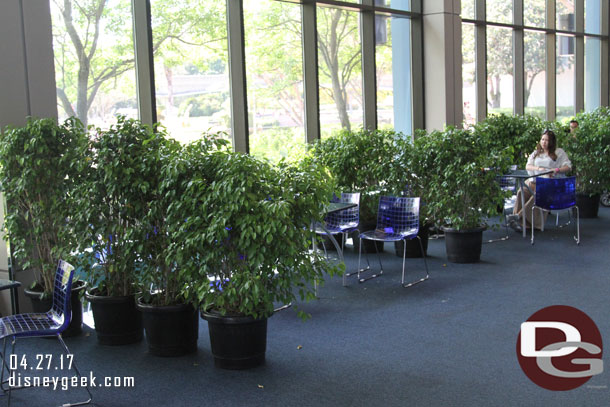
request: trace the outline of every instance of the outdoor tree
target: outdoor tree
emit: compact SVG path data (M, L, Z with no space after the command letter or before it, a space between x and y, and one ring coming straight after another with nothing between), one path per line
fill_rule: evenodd
M113 7L107 7L108 0L53 0L52 4L55 15L53 21L54 52L56 69L57 95L61 106L68 116L77 116L86 126L88 119L88 112L102 86L133 68L134 63L130 15L130 3L123 1L113 2Z
M348 92L353 75L361 71L360 39L358 19L356 13L334 8L320 8L318 14L318 37L319 61L320 67L319 71L321 88L334 100L342 128L349 131L351 127L347 111L348 101ZM331 84L330 88L321 85L326 80L330 80Z

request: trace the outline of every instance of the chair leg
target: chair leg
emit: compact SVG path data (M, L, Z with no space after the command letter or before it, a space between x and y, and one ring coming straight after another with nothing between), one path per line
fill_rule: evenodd
M10 386L10 378L12 373L9 364L8 366L5 359L6 351L6 336L4 339L2 357L2 371L0 374L0 386L5 394L8 392L8 397L7 406L10 407L12 391L32 387L30 386ZM84 405L91 403L93 397L88 384L84 386L89 396L89 400L72 403L66 403L61 406L63 407L72 407ZM79 379L79 383L82 383L82 375L79 370L74 359L74 355L72 354L71 364L75 371ZM57 337L63 349L62 349L65 355L69 355L71 354L60 333ZM15 354L15 348L16 338L13 336L11 344L11 355ZM4 381L4 373L5 369L8 373L10 377ZM4 384L8 384L7 388L5 388Z
M350 276L356 274L357 274L357 278L359 282L361 282L360 273L363 272L370 270L370 265L368 257L369 256L365 254L365 258L367 263L367 267L365 269L361 269L360 267L361 261L361 255L363 238L359 238L359 252L358 261L357 272L348 273L344 274L349 277Z
M577 235L575 238L577 244L578 246L580 242L580 238L579 221L579 208L576 206L573 207L576 209L576 221Z
M420 237L416 236L419 242L420 248L424 262L426 273L425 277L415 281L405 284L404 280L405 278L405 270L406 248L406 242L405 240L403 255L403 260L402 279L401 283L404 288L407 288L415 285L425 281L429 278L429 273L425 254L423 249L423 245Z
M2 370L0 374L0 387L5 394L9 388L5 388L5 384L8 383L8 379L4 380L4 374L5 370L10 376L10 368L6 361L5 357L6 353L6 343L7 337L5 337L3 341L2 362Z
M536 228L532 227L535 225L535 206L532 206L531 213L532 217L531 215L531 245L534 245L534 229Z
M378 251L376 241L372 240L375 244L375 248L380 267L380 271L369 276L365 278L360 277L360 273L370 270L370 263L368 257L368 253L365 253L365 257L367 262L367 269L360 269L360 259L363 239L361 237L360 240L359 260L358 267L358 280L360 284L364 282L382 275L383 273L383 268L379 252Z
M91 403L93 397L88 385L86 385L85 388L89 396L89 400L73 403L65 404L61 407L70 407L84 405ZM71 354L60 333L57 337L61 344L66 355ZM82 383L82 376L78 368L74 359L73 353L72 362L72 366L77 374Z

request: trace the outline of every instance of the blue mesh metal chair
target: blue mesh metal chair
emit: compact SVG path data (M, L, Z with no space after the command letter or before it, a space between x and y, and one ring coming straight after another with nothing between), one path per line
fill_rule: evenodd
M343 250L345 245L346 240L349 233L357 230L359 223L359 211L360 193L341 193L341 197L334 196L331 202L348 203L352 203L358 205L354 207L332 212L325 216L324 224L315 224L315 233L319 235L324 235L334 239L333 235L337 234L341 234L341 240L340 249ZM346 277L357 273L344 273L343 278L343 285L346 286ZM326 256L328 257L326 246L323 241L323 248ZM343 258L340 255L340 260ZM336 244L335 240L333 243Z
M9 376L14 373L6 363L6 346L8 337L12 339L11 354L14 354L16 339L27 337L57 337L67 355L71 354L61 335L68 326L71 320L71 303L70 299L74 267L65 261L60 260L55 276L52 307L47 313L29 313L7 316L0 319L0 338L4 340L2 356L3 362L0 383L3 391L8 392L8 403L10 407L11 391L25 387L15 387L8 385L9 380L4 378L5 370ZM89 400L70 404L65 404L62 406L76 406L91 403L92 395L87 385L86 387L89 396ZM79 378L80 384L82 376L73 359L71 364Z
M371 275L365 278L361 278L360 273L370 270L370 264L367 257L367 269L360 269L362 243L362 239L385 242L392 242L417 238L420 245L421 252L424 253L421 241L418 235L419 227L419 213L420 197L413 198L382 196L379 201L377 223L376 229L372 231L366 231L360 234L360 242L358 264L358 278L360 283L379 276L383 274L383 268L379 252L377 252L380 268L379 272ZM409 287L424 281L429 278L426 256L423 257L426 273L425 277L409 283L405 283L405 275L406 243L403 250L402 278L401 283L403 287Z
M536 177L535 205L532 208L532 224L534 224L534 218L537 208L541 216L543 216L543 210L551 211L568 210L568 216L572 215L572 208L575 208L576 216L576 236L573 237L578 245L580 241L579 220L579 211L576 205L576 198L575 177L559 178L550 178ZM534 227L532 227L531 244L534 244ZM544 231L544 223L541 230Z
M359 206L330 213L324 218L324 227L321 225L316 225L315 232L320 235L338 234L342 234L341 248L345 247L344 246L347 234L357 229L359 224L359 209L360 193L341 193L341 198L334 196L331 202L349 203L353 203Z
M502 208L502 212L501 217L503 220L502 226L504 226L506 232L505 236L499 238L486 240L486 243L491 243L499 241L504 241L509 239L509 234L507 216L507 211L512 211L515 205L517 189L516 179L513 177L502 176L498 176L496 180L499 185L501 190L505 192L508 196L504 200ZM508 168L512 171L517 169L517 165L512 165Z

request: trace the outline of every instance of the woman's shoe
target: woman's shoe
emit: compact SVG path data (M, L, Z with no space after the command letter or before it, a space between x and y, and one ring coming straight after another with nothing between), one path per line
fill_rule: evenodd
M508 221L508 226L510 227L517 232L521 233L523 230L521 224L516 221L515 218L510 218Z

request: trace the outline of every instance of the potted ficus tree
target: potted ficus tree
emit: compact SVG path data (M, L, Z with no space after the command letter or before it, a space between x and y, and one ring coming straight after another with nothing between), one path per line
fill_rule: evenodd
M94 259L93 266L88 258L83 260L93 287L85 294L91 303L98 341L102 344L117 345L140 341L143 337L142 318L135 305L135 294L140 291L139 271L142 267L143 259L141 253L144 242L151 231L149 225L144 224L144 217L150 209L150 204L156 197L155 193L162 161L159 151L165 140L164 133L156 131L136 120L118 117L117 123L106 130L98 129L91 140L87 156L83 158L82 179L77 188L71 206L74 221L78 234L81 252L89 252Z
M496 181L497 173L507 169L509 161L508 151L494 151L483 141L470 131L449 127L444 131L434 131L428 135L416 138L413 147L413 158L410 171L417 176L425 191L427 209L430 216L443 226L448 260L452 262L465 263L479 261L482 245L482 233L485 228L484 218L497 215L497 206L501 205L505 196ZM498 171L489 171L485 168L496 168Z
M137 301L137 307L142 313L144 326L150 354L162 356L178 356L194 352L197 348L199 320L198 299L192 285L201 276L200 271L182 267L182 258L176 255L174 244L180 245L182 240L172 241L183 237L185 218L180 205L180 191L195 180L190 170L190 157L200 158L213 151L226 150L229 143L225 140L219 136L207 136L192 145L183 147L178 143L168 139L160 145L159 154L163 165L159 168L159 178L155 192L156 197L150 203L141 225L148 226L148 233L141 246L142 263L141 268L142 283L145 288Z
M86 147L87 139L84 127L78 119L71 118L59 125L53 118L39 119L29 118L24 127L8 127L0 136L0 182L7 201L8 211L5 218L5 227L15 260L22 269L31 269L35 275L34 285L25 290L26 296L30 297L35 312L47 312L51 307L55 273L59 259L68 259L75 247L73 229L69 219L73 211L64 203L71 195L78 177L76 165ZM79 334L82 329L82 313L81 294L85 287L84 281L76 281L72 289L72 304L73 316L71 324L63 334L69 336Z
M200 302L202 315L208 322L212 350L216 366L231 369L249 368L263 363L265 359L267 318L273 315L276 306L292 303L298 295L301 299L313 298L314 282L321 282L324 272L333 273L337 270L316 253L309 253L313 237L310 227L312 222L321 220L324 208L333 190L329 175L310 159L291 166L282 162L275 166L251 156L222 150L209 151L209 146L203 140L186 147L176 163L177 170L164 173L175 186L175 198L168 212L169 235L172 242L171 250L182 273L190 276L191 283L189 287Z
M375 228L378 202L381 195L390 194L392 189L388 182L394 169L396 158L398 154L396 139L402 136L391 130L362 130L350 131L345 130L332 137L324 139L312 146L312 155L319 163L327 167L336 180L338 190L342 192L360 192L360 219L359 232L367 231ZM375 242L365 239L363 246L367 252L375 253L374 244L378 243L378 250L383 250L383 242ZM354 240L354 247L358 247L357 237L359 233L355 231L352 236Z
M427 135L425 130L417 129L413 138L409 136L401 136L396 138L397 154L390 172L388 179L388 183L392 194L398 196L421 197L419 212L420 218L418 236L422 244L420 248L419 240L413 239L403 241L395 242L395 252L398 257L403 257L404 246L406 243L406 257L421 257L427 255L427 251L429 235L429 230L434 222L429 211L427 203L430 199L434 199L433 193L425 186L425 177L421 177L411 170L416 164L414 163L426 158L416 155L425 153L421 149L417 150L413 148L413 140Z
M572 163L572 172L577 176L577 202L580 217L597 217L600 195L610 187L610 107L600 107L591 112L582 112L577 115L579 126L575 134L571 134L564 137L561 143Z

